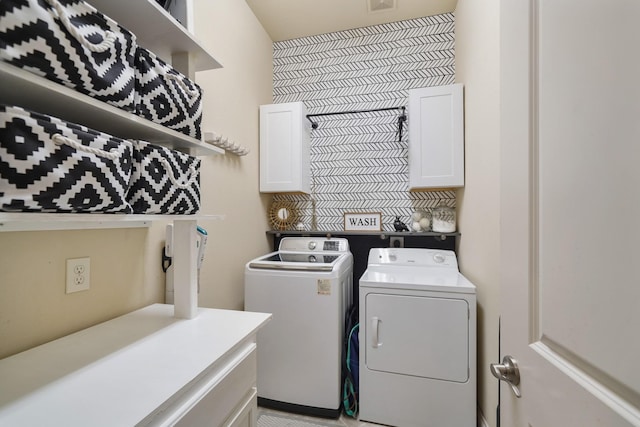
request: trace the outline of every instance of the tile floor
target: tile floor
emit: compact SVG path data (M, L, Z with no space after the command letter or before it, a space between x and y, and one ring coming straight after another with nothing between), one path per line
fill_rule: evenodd
M360 422L359 420L346 416L344 415L345 414L341 415L340 420L346 427L382 427L382 425L369 422Z
M386 427L379 424L372 423L368 422L361 422L358 420L342 414L338 420L327 419L323 418L319 418L308 416L303 416L299 414L291 414L284 412L268 408L259 407L258 415L262 413L268 414L270 413L274 414L289 415L293 415L307 421L311 422L315 421L320 422L332 422L345 427Z

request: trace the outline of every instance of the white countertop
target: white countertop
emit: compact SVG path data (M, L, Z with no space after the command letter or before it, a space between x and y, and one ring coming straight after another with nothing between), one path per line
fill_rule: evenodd
M271 318L270 314L199 308L197 318L187 320L173 318L173 305L155 304L10 357L0 360L0 425L21 426L71 425L86 426L128 426L135 425L160 408L187 384L197 380L202 373L216 367L218 362L244 342L255 339L255 333Z

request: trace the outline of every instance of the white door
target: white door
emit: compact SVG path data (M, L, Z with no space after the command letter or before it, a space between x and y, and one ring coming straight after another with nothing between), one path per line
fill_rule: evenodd
M519 367L521 399L516 398L506 381L501 383L501 425L505 427L640 426L640 0L502 0L501 5L501 155L501 261L502 323L501 355L513 355Z

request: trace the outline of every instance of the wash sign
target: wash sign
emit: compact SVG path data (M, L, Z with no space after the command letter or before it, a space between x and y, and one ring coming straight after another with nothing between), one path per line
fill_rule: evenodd
M382 231L381 213L344 213L344 231Z

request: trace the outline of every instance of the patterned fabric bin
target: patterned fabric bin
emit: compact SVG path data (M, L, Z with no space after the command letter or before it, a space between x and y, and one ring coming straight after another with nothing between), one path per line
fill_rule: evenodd
M137 45L134 35L83 1L73 0L1 0L0 5L0 59L119 108L129 111L134 111L134 56Z
M181 74L151 52L143 48L138 48L135 56L136 94L136 114L149 120L197 139L201 139L202 103L202 90L198 85Z
M132 213L126 198L131 176L133 147L130 142L76 124L65 122L56 118L25 110L19 107L0 105L0 210L5 211L77 213Z
M133 141L134 150L131 183L127 198L135 213L146 214L196 214L200 208L200 159L168 148L156 146L144 141Z

